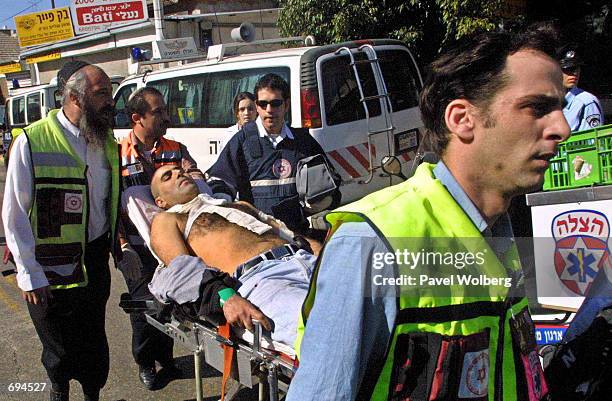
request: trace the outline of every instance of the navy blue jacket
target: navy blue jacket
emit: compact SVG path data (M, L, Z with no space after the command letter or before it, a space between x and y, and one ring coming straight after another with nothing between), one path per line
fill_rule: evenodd
M260 137L255 122L249 122L231 138L208 173L212 178L209 183L214 193L221 192L230 195L234 200L239 193L239 199L253 204L256 208L281 220L291 229L301 231L309 227L299 201L295 181L297 162L303 158L325 153L319 144L309 133L307 129L290 128L295 139L285 138L274 148L269 138Z

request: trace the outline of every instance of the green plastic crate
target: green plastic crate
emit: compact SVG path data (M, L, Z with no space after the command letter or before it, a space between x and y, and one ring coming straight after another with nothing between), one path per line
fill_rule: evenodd
M612 184L612 124L588 130L572 133L569 138L558 146L558 153L550 162L550 166L545 175L544 190L547 191L576 188L588 186Z

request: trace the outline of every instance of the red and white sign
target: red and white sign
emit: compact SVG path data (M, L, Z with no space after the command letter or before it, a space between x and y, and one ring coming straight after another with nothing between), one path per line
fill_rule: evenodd
M146 4L146 0L134 0L130 1L110 0L71 0L70 6L75 34L77 35L104 31L123 24L142 22L148 19L148 13Z

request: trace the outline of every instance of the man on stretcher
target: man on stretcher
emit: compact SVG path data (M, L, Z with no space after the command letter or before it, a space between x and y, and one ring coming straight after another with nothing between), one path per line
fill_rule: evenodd
M158 269L150 285L151 292L162 301L173 301L177 303L199 302L199 314L204 315L222 312L228 322L234 326L252 328L252 319L260 320L265 329L272 331L272 339L289 345L293 345L300 308L307 292L316 257L310 251L307 244L296 244L286 227L244 202L231 203L200 194L196 183L178 167L164 166L156 171L151 184L151 192L157 206L168 211L156 215L151 226L151 246L153 251L166 266Z

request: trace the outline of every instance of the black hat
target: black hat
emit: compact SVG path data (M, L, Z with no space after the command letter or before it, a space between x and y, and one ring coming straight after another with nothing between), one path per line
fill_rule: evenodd
M63 65L63 66L58 72L57 76L58 92L63 95L64 88L66 83L70 78L73 74L82 68L91 64L83 61L76 60L74 61L70 61Z
M572 68L580 66L584 64L584 63L575 50L571 48L566 48L560 52L559 57L559 63L562 69L568 68Z

